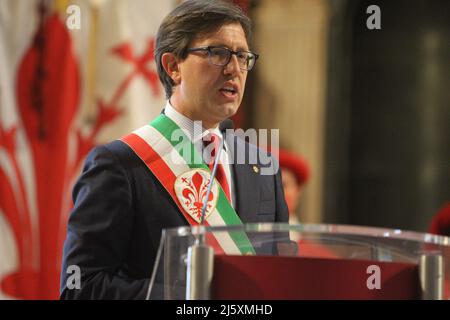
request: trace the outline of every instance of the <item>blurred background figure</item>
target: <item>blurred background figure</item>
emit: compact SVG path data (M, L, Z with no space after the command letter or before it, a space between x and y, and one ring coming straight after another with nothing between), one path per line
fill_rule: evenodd
M283 187L289 211L289 224L297 224L300 222L299 215L299 206L305 186L309 178L310 172L309 166L303 157L287 150L279 149L279 158L280 168L282 173Z
M306 160L298 154L280 148L279 153L279 162L282 175L284 193L289 212L289 224L292 225L302 223L301 218L300 210L303 197L302 196L305 190L306 185L310 178L310 168ZM330 249L323 245L317 243L306 238L301 238L299 233L292 231L290 234L291 239L297 241L297 247L295 255L304 257L317 258L337 258L337 255Z
M450 202L447 202L432 218L429 229L429 233L446 236L450 236Z

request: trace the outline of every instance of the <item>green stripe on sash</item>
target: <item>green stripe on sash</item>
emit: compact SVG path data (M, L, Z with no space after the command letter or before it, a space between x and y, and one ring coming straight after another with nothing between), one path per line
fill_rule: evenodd
M178 126L178 125L165 115L161 114L149 124L162 134L186 162L187 165L192 169L201 168L210 171L209 167L203 162L203 159L191 141ZM216 206L216 208L226 225L242 225L242 222L227 198L222 188L219 183L219 197ZM245 233L241 232L228 232L234 241L242 254L255 253L250 241ZM178 132L176 136L173 135L175 131ZM175 138L179 138L180 139L174 142Z

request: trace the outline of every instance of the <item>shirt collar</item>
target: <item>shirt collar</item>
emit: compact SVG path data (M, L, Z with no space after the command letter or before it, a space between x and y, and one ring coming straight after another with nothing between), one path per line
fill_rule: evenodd
M194 121L177 111L171 104L168 99L164 110L164 114L177 124L183 131L191 140L195 144L206 136L211 133L215 134L221 139L224 137L218 127L209 130L204 128L200 125L200 121Z

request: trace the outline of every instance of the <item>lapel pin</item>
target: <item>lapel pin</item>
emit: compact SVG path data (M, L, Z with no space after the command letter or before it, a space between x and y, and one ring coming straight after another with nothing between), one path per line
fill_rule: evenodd
M253 171L256 173L259 173L259 169L255 164L253 167Z

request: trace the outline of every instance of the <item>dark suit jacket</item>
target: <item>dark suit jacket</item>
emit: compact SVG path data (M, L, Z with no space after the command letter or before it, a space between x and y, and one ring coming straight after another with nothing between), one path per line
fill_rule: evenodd
M106 145L94 148L88 156L82 173L73 190L74 207L69 219L67 237L64 246L61 281L61 299L145 299L160 240L162 229L189 225L175 203L152 173L126 144L120 141L115 141ZM279 169L275 175L262 175L255 173L252 164L234 164L233 171L236 195L236 210L243 223L272 222L288 222L288 211L285 203ZM77 265L81 271L81 289L67 289L66 284L71 274L66 272L69 265ZM237 152L254 153L256 148L233 136Z

